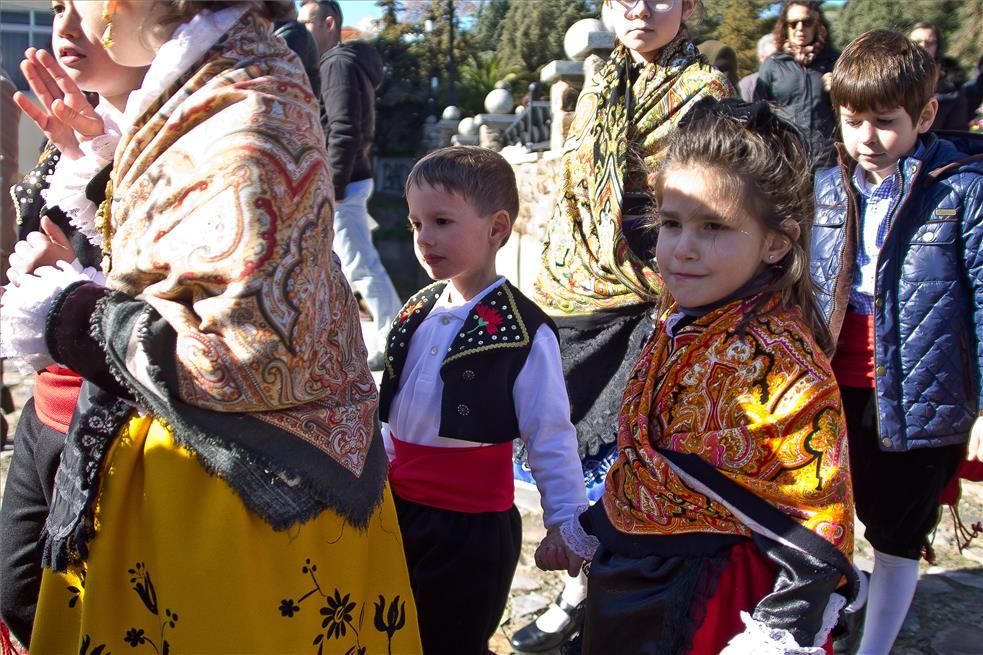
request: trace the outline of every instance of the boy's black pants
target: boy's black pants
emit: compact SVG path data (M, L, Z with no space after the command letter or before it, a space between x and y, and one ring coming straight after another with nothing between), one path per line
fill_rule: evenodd
M29 646L42 574L41 555L38 543L48 515L55 476L65 441L65 435L46 425L37 417L33 397L23 408L16 430L13 455L0 508L0 615L15 637L25 646Z
M521 547L521 521L516 507L503 512L471 514L435 508L406 501L394 495L418 617L424 655L487 655L488 642L498 627L507 602Z
M840 387L848 431L849 457L857 514L866 528L864 536L877 551L900 557L918 560L929 535L938 523L941 492L952 478L965 455L965 443L933 448L921 448L903 452L884 452L879 447L874 390L848 387Z

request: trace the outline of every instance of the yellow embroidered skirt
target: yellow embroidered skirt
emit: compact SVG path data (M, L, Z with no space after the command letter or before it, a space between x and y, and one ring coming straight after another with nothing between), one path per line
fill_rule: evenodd
M160 655L167 653L308 653L312 655L416 654L421 652L416 615L395 511L389 489L365 532L355 529L330 509L300 526L279 533L249 512L224 480L208 475L191 453L177 444L166 426L151 417L133 417L112 446L105 465L96 514L96 536L91 540L84 570L61 573L44 570L30 652L34 655L57 654L103 655L133 652Z

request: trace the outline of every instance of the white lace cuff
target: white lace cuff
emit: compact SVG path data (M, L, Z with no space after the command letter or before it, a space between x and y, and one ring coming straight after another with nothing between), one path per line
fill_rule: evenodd
M47 317L55 300L66 288L78 281L92 281L104 286L106 280L103 274L91 267L83 269L77 260L70 264L66 262L59 262L57 266L44 266L36 270L34 274L20 276L20 286L6 285L0 303L0 356L12 358L19 369L26 373L34 372L55 363L48 350L45 335Z
M740 616L746 627L743 632L735 636L721 652L720 655L823 655L826 651L820 646L803 647L799 645L791 633L787 630L771 628L764 624L753 619L749 613L741 611Z
M560 525L560 534L567 548L585 560L591 560L599 545L599 541L593 536L586 533L580 523L579 516L589 507L585 505L580 507L573 518L569 519Z
M56 164L54 171L48 178L49 187L40 192L47 206L52 207L56 206L66 214L71 224L93 244L98 247L102 247L102 239L96 227L97 206L86 196L86 188L90 181L112 161L115 149L120 139L119 129L109 121L104 121L107 133L91 139L83 140L78 144L83 154L80 159L70 159L63 155Z

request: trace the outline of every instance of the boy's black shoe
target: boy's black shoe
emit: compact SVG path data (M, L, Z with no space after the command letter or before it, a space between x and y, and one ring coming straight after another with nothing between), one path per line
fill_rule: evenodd
M572 606L563 601L561 596L553 603L567 615L567 619L557 632L545 632L539 629L535 620L513 634L510 643L514 650L520 653L540 653L555 649L565 643L582 628L584 603L582 602L576 606Z

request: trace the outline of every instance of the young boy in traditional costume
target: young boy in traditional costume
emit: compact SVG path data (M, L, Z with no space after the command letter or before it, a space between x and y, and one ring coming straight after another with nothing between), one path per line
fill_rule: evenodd
M519 554L522 524L513 502L512 441L521 438L529 452L529 462L542 490L546 536L536 552L540 567L577 572L590 547L567 543L561 535L587 505L554 326L542 311L495 271L495 255L508 237L519 206L513 168L499 154L479 147L452 147L433 152L416 163L405 185L416 258L436 282L411 298L395 320L388 339L380 402L380 414L390 460L390 473L426 654L484 655L504 609Z
M105 284L64 262L23 272L3 296L3 314L46 325L41 335L21 340L21 353L63 364L86 378L58 471L43 541L43 577L30 651L40 653L121 652L141 645L159 652L248 653L327 651L420 653L416 619L396 518L386 481L386 456L375 418L376 394L365 360L354 299L331 251L332 191L315 98L298 59L271 33L269 20L284 3L111 0L76 4L82 21L122 66L150 66L140 88L127 100L110 178L112 189L97 221L107 264Z
M983 459L980 379L983 362L983 139L968 135L956 143L929 133L938 107L934 93L938 69L931 55L901 34L880 30L861 35L846 48L833 71L831 96L838 111L843 142L839 146L839 165L816 177L816 220L813 228L812 271L817 284L819 307L837 343L832 365L841 388L848 428L857 513L874 550L874 565L860 654L887 655L901 627L916 587L921 553L938 520L939 496L957 470L971 439L969 458Z
M581 518L585 527L601 541L590 570L582 652L591 655L608 654L613 643L624 652L696 653L823 653L844 599L834 593L845 574L855 588L858 578L849 560L853 545L853 518L844 421L838 390L822 348L826 331L814 306L808 268L808 222L813 210L808 162L796 128L773 115L766 104L707 100L693 109L673 135L655 178L658 269L670 293L656 329L628 381L618 428L618 457L607 476L604 496Z
M652 201L646 181L647 168L655 165L676 125L695 103L706 97L721 99L735 94L725 75L710 66L691 41L684 21L699 8L700 0L604 0L603 10L612 23L619 42L606 64L588 82L578 100L576 114L563 150L562 171L554 216L549 220L534 299L556 323L584 477L591 502L599 498L606 473L614 458L617 419L627 377L652 329L652 308L661 286L651 262L651 245L640 225ZM583 599L585 580L569 581L562 596L543 618L512 637L513 647L528 653L552 649L579 626L573 610ZM530 479L521 457L516 467L517 479Z

